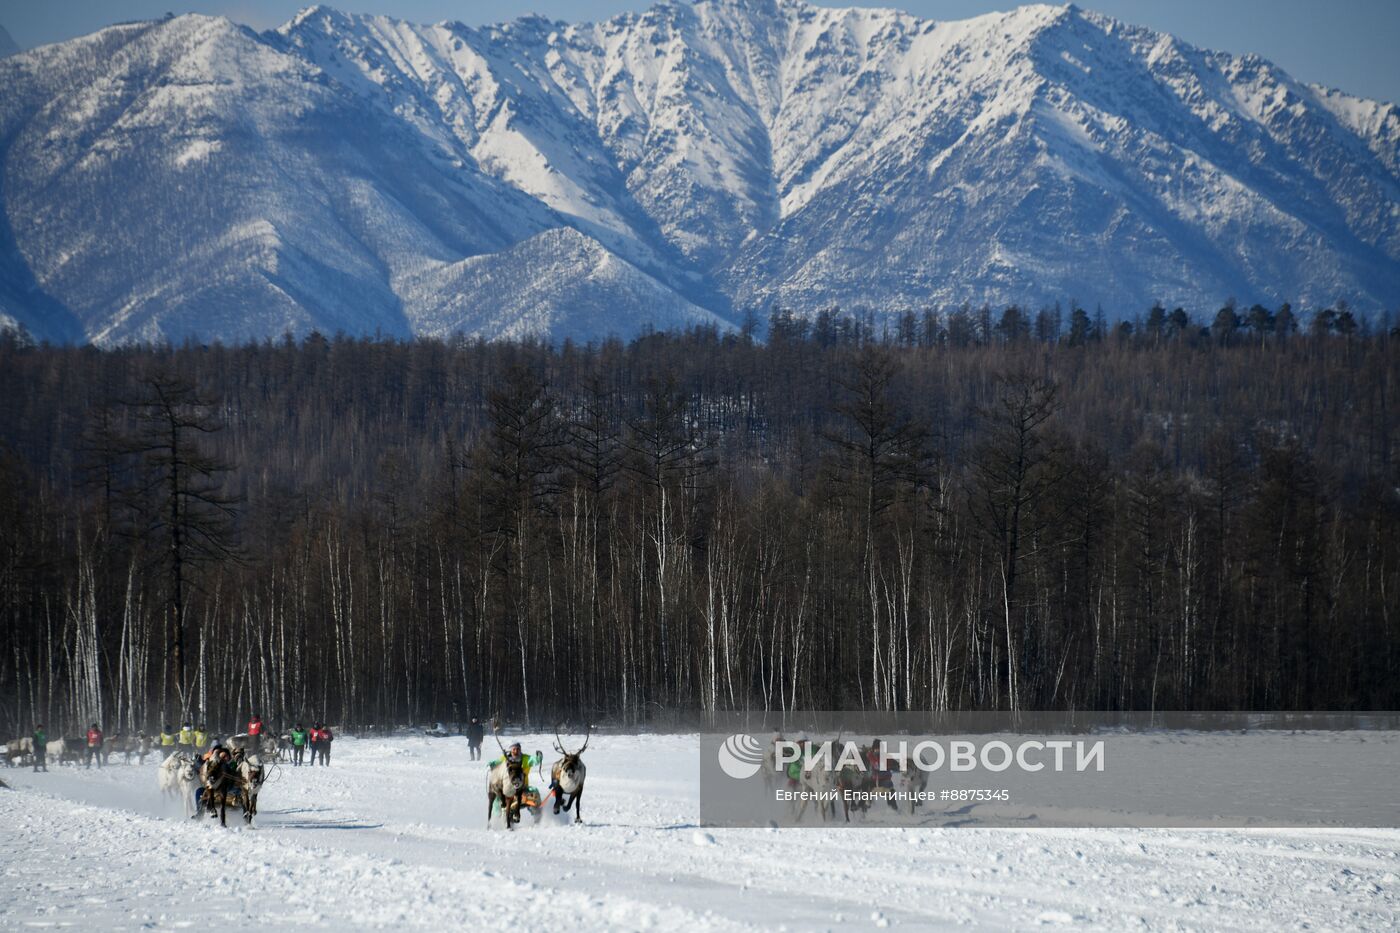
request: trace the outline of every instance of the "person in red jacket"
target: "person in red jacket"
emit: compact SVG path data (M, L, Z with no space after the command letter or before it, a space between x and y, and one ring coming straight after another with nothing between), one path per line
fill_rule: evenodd
M257 737L261 736L263 729L263 724L261 718L255 713L247 724L247 734L252 737Z
M329 726L323 725L320 730L321 744L321 764L324 766L329 766L329 756L334 736Z
M318 762L320 756L322 745L322 734L321 723L315 722L309 731L308 737L311 753L311 765L315 766Z
M103 733L100 729L98 723L93 722L87 732L86 737L87 744L86 751L86 767L90 769L94 758L96 759L100 769L103 765L102 758L102 751L104 739Z

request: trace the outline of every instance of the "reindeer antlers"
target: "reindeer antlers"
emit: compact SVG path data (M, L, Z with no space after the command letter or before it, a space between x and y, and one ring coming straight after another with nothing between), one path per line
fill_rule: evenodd
M504 757L507 753L506 748L502 743L499 736L499 725L493 722L493 728L492 733L502 752Z
M575 756L581 755L587 747L591 734L591 724L588 724L584 744L575 752L571 753L566 750L559 735L557 723L555 728L556 738L555 748L562 754L567 756L571 754Z

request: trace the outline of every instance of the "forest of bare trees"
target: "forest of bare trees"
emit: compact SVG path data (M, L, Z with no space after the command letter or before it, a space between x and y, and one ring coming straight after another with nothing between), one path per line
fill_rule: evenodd
M230 725L254 710L273 722L317 718L358 726L499 714L546 723L580 717L646 724L682 711L758 708L979 709L1393 709L1400 705L1400 420L1390 402L1400 384L1400 338L1362 326L1343 309L1296 321L1291 311L1227 308L1204 323L1162 308L1115 328L1085 313L908 315L886 330L834 314L808 322L780 314L732 335L703 330L586 347L310 337L241 347L36 347L12 332L0 339L0 719L9 731L101 720L112 731L156 728L185 714Z

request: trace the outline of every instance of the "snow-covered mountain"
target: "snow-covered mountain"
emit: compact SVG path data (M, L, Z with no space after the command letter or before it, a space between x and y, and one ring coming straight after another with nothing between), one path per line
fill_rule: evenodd
M900 310L958 304L1079 302L1130 315L1158 300L1206 313L1226 297L1308 305L1344 298L1363 311L1400 301L1400 110L1298 82L1262 58L1211 52L1071 6L1032 6L958 22L934 22L887 10L817 8L794 0L695 0L582 26L529 18L494 27L426 26L314 7L267 34L194 14L116 27L0 60L0 313L53 340L250 339L295 330L583 338L737 319L744 308Z

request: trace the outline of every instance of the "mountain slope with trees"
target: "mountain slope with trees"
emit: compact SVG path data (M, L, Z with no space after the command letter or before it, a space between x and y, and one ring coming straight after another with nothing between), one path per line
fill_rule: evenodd
M1260 57L1212 52L1075 7L1033 6L958 22L931 22L890 10L832 9L786 0L669 2L593 25L528 18L497 26L423 25L314 7L266 34L193 14L116 27L0 60L0 317L53 341L252 340L292 333L606 338L767 313L775 305L808 317L836 307L857 316L945 310L964 302L1036 309L1075 302L1118 319L1154 302L1201 311L1224 300L1319 309L1345 299L1364 316L1392 308L1400 289L1400 114L1394 106L1302 84ZM475 270L550 283L502 309L490 282L474 296ZM584 247L559 248L560 237L576 235Z

